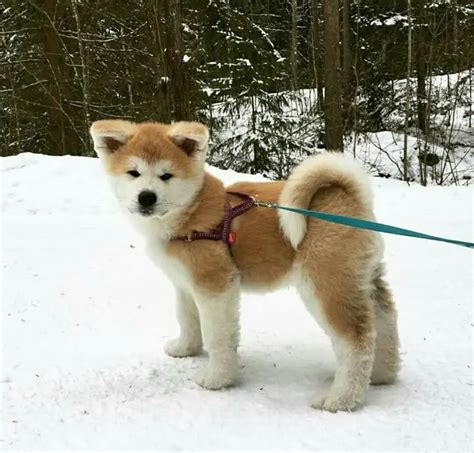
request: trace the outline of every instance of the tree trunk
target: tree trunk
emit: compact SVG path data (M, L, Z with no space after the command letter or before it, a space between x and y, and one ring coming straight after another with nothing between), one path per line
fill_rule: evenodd
M427 25L426 20L426 16L424 12L424 7L427 0L418 0L414 9L414 15L416 19L415 40L416 59L415 60L417 80L417 126L425 135L427 132L427 107L426 84L427 69L426 46L427 36L426 29Z
M297 28L298 20L298 0L291 0L291 43L290 54L291 76L291 82L292 90L298 90L298 32Z
M322 57L323 51L321 44L321 30L319 13L318 0L311 0L311 25L312 47L312 55L314 76L317 89L317 103L318 111L323 111L324 107L324 74Z
M408 2L407 14L408 18L408 35L407 58L407 66L405 94L405 113L404 136L403 161L403 177L405 181L408 181L408 172L409 168L408 155L408 133L410 110L410 99L411 95L410 84L411 71L412 57L412 21L411 0L407 0Z
M71 0L71 5L75 20L77 32L77 38L79 53L81 68L81 76L83 123L83 129L84 131L83 138L86 149L84 151L83 155L88 153L88 151L92 149L92 146L89 132L90 122L89 104L90 100L89 83L89 72L88 68L89 66L86 57L86 51L82 37L82 30L80 18L77 6L77 0Z
M173 75L172 79L173 95L174 111L173 120L187 120L191 119L191 113L190 108L188 86L186 82L186 65L183 61L184 54L183 52L182 27L181 0L172 0L170 11L172 15L173 29L174 41L173 39L172 53L170 56L172 70L171 73Z
M155 100L158 117L162 122L169 122L173 120L182 120L191 118L189 88L186 82L185 65L183 61L183 51L181 5L181 0L153 0L150 5L148 20L153 35L153 45L151 50L154 56L156 68L156 79L157 87L155 91Z
M416 61L417 83L417 126L423 133L427 133L427 106L426 83L427 67L425 59L425 53L424 43L417 42L416 47Z
M453 17L453 51L455 55L457 54L458 50L458 0L453 0L452 2L452 6L454 10Z
M343 110L345 130L350 130L352 127L352 109L354 93L353 74L352 38L351 15L350 4L351 6L351 0L343 0L343 63Z
M43 85L46 96L45 100L47 105L48 123L47 127L49 140L48 141L48 153L62 155L66 153L65 125L64 119L61 88L64 73L63 68L64 64L61 43L55 25L55 13L57 13L57 0L44 0L37 3L36 7L42 11L48 19L45 22L43 27L39 30L39 37L41 44L43 55L43 60L41 68L41 73L42 79L46 81Z
M324 36L325 58L324 62L325 68L325 144L327 150L343 151L343 135L342 120L341 97L340 55L339 42L339 15L338 0L324 0Z
M12 113L9 117L8 140L2 145L2 155L6 155L17 154L21 152L21 141L20 124L15 75L15 70L14 66L11 62L13 57L9 54L6 58L7 62L6 69L7 67L7 76L11 93L11 103ZM5 49L7 48L5 28L2 26L1 30L2 32L1 41ZM12 147L13 143L15 143L15 147ZM4 108L8 108L5 104Z
M153 56L155 68L155 81L156 85L152 91L154 109L157 119L164 122L170 122L171 118L170 99L170 82L171 78L167 55L167 48L168 42L164 39L169 35L167 32L167 27L169 19L169 13L168 1L153 0L148 3L147 17L152 37L150 44L150 52Z

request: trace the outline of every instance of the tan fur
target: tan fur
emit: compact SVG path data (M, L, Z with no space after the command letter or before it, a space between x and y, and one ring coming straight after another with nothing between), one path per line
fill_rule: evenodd
M214 293L222 292L234 278L238 271L225 246L222 242L206 241L185 242L181 241L170 241L167 246L168 253L177 258L187 267L195 282L205 290ZM224 208L225 192L223 183L210 175L206 175L204 181L203 188L192 205L181 219L180 225L176 232L178 236L185 235L193 231L210 231L220 223L224 215Z
M358 230L314 219L308 222L308 231L300 247L299 259L303 264L304 272L308 274L313 281L316 295L322 304L329 323L342 335L347 336L358 342L364 342L364 336L373 329L373 312L369 296L370 292L369 288L372 255L374 247L372 233L362 230ZM328 187L319 191L310 205L310 209L342 215L362 217L371 217L363 206L339 187Z
M126 126L128 140L122 145L118 151L107 157L108 170L113 175L124 173L129 169L128 164L128 158L131 156L136 156L150 162L161 160L169 160L173 162L173 170L178 177L186 178L190 176L192 169L192 164L186 154L180 151L179 147L169 136L170 126L157 123L144 123L132 125L132 123L121 122L117 127L124 127L124 123L128 126ZM96 133L102 130L105 132L116 129L111 126L112 120L107 120L95 122L92 131Z
M231 290L239 280L244 287L270 289L288 280L298 284L308 310L315 316L331 337L340 363L332 392L327 398L315 399L314 405L328 410L351 409L362 397L371 375L374 383L393 382L399 367L396 313L390 292L382 278L380 237L376 234L317 220L279 213L275 210L261 207L252 209L233 221L232 227L237 239L230 249L221 241L199 240L193 242L167 241L165 248L166 254L180 263L188 273L197 294L208 294L211 299ZM187 208L174 221L171 235L185 235L194 231L212 231L223 219L226 191L242 192L266 201L373 220L371 193L362 171L355 168L353 175L342 158L327 154L297 168L288 181L261 183L237 183L225 189L221 182L209 174L204 175L200 188ZM193 178L196 173L196 162L205 154L193 153L193 146L204 150L207 145L207 130L197 123L178 123L172 126L150 123L135 125L131 123L95 122L91 130L98 153L105 161L107 170L114 176L129 171L129 156L136 156L149 162L172 161L172 171L176 178ZM104 150L107 145L103 138L109 131L122 143L108 153ZM342 382L352 382L352 390L342 391ZM181 346L170 355L183 355L182 350L193 349ZM233 195L230 201L234 206L243 200ZM347 369L349 363L359 372L353 376ZM218 388L214 381L208 388Z
M372 296L375 305L376 325L377 336L375 346L375 359L371 379L371 384L389 384L394 381L400 368L399 343L397 324L397 313L395 304L392 293L383 277L384 271L383 266L379 266L376 271Z
M291 269L295 258L295 253L288 241L283 238L281 232L276 210L261 208L255 208L234 220L232 228L236 233L237 240L232 247L233 258L240 272L243 285L253 288L270 289L284 281ZM277 203L285 182L275 182L273 183L238 183L228 187L228 191L246 193L260 199ZM232 203L237 204L242 202L241 198L233 196Z
M353 161L348 160L342 153L326 153L308 158L293 170L283 190L279 202L284 206L290 206L298 208L308 208L314 195L326 187L340 187L349 195L352 201L358 202L364 212L369 211L372 205L372 196L367 177L362 168ZM288 238L292 245L296 250L307 232L307 218L298 214L283 210L278 212L284 236ZM366 216L366 212L360 213Z

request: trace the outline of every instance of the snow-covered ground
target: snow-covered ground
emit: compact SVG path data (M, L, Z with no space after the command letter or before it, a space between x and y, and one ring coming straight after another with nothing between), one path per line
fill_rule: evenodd
M177 333L172 286L144 255L141 240L119 212L96 159L25 154L2 159L2 366L1 387L3 396L0 449L82 449L188 449L379 450L467 451L472 448L473 399L472 374L472 306L473 284L472 250L448 245L386 235L388 275L398 302L403 364L399 382L392 386L370 388L365 406L353 413L324 413L309 407L310 395L319 387L328 385L334 372L334 358L327 338L308 315L290 288L266 295L243 295L242 309L241 381L235 388L216 392L203 391L191 378L207 358L173 359L162 353L163 342ZM465 187L409 187L398 181L374 179L378 218L382 221L435 234L472 241L472 189ZM255 178L212 169L229 183L238 178Z

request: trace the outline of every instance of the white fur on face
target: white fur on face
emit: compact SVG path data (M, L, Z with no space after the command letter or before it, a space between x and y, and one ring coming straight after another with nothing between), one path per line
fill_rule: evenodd
M203 168L197 168L193 177L185 179L175 172L171 161L165 159L152 163L132 155L129 159L129 170L135 170L140 173L140 177L134 177L126 173L119 175L112 176L112 186L122 208L134 215L149 219L164 218L171 214L181 212L192 202L201 186L204 173ZM139 210L138 195L144 191L149 191L155 193L157 197L157 202L149 212L144 213ZM166 181L161 180L160 176L167 173L174 176Z

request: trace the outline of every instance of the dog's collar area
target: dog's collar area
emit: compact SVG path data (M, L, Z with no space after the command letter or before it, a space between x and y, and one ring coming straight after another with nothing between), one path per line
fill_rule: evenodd
M226 200L224 205L225 213L222 221L214 230L207 232L194 231L186 235L180 236L174 236L169 239L188 242L192 242L196 240L207 240L222 241L229 245L233 244L236 240L236 236L235 232L231 231L231 224L233 219L243 214L250 209L259 206L255 198L246 194L238 192L227 192ZM232 207L230 201L230 194L239 197L245 201L236 206Z

